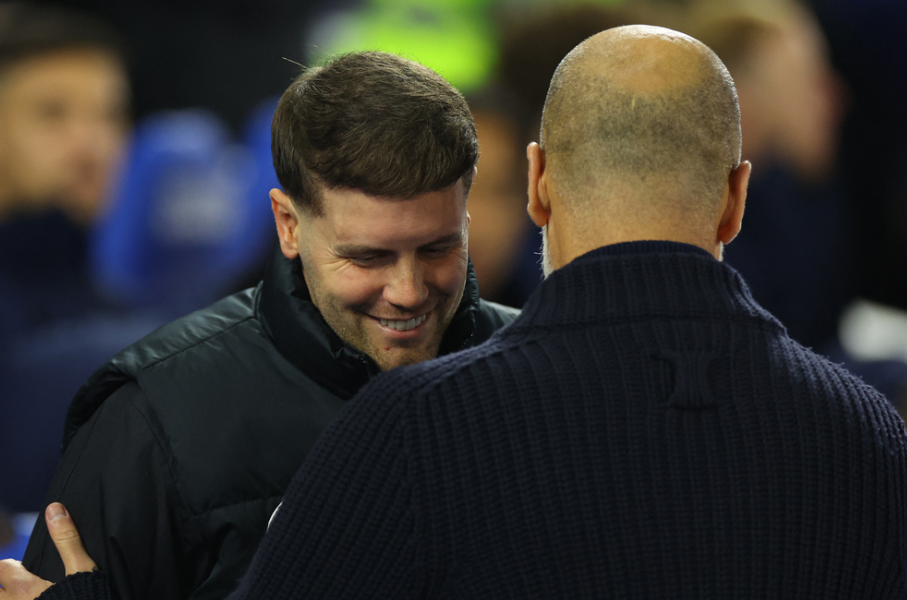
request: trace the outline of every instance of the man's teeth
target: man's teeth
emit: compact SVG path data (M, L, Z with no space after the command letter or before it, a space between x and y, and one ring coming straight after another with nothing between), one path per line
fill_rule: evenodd
M424 322L428 315L423 315L417 318L406 320L397 320L379 319L381 325L399 331L407 331L413 329Z

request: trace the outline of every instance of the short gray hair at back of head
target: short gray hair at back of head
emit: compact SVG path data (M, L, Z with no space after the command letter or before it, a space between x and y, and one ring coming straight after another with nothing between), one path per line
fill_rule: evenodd
M711 50L705 53L689 83L654 93L639 93L612 81L605 72L592 73L577 64L586 50L581 44L563 60L553 76L544 108L540 141L553 168L552 176L578 211L596 200L595 195L615 183L622 183L644 192L667 184L691 201L690 208L714 209L727 182L728 173L741 161L741 138L739 106L733 80L724 65Z

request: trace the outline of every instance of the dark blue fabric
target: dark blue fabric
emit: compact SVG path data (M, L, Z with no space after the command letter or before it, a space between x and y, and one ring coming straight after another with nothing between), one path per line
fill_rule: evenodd
M907 439L903 423L885 398L847 372L792 341L775 319L756 304L736 271L697 252L630 252L630 246L594 251L557 271L537 288L518 319L478 348L381 375L353 399L310 456L294 482L235 598L678 598L703 599L746 598L901 599L907 592Z

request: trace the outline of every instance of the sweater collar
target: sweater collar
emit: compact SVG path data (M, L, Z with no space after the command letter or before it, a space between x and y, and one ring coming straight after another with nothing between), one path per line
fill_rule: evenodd
M312 302L305 283L300 261L287 259L279 250L272 257L262 282L256 311L268 334L280 352L298 369L338 396L345 399L351 397L372 377L381 372L376 364L367 354L346 344L330 327ZM444 354L461 349L475 333L479 294L475 274L470 261L463 298L442 340L440 354Z
M647 319L662 316L690 316L739 318L743 317L760 320L772 327L784 328L776 319L756 303L744 281L736 271L701 248L683 243L664 241L642 241L622 243L601 247L575 259L567 265L555 271L541 283L525 304L522 314L512 326L521 327L567 326L608 320Z
M634 241L617 243L601 247L588 253L590 255L601 255L614 256L634 254L653 253L682 253L699 255L705 257L711 257L713 256L704 249L694 245L679 242L662 240L645 240L643 241Z

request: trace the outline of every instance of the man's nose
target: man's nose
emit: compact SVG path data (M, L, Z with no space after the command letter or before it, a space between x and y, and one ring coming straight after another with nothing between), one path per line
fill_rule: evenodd
M428 288L425 282L424 266L417 261L406 261L397 265L384 289L384 299L391 304L403 310L414 310L420 307L426 300L429 294Z

